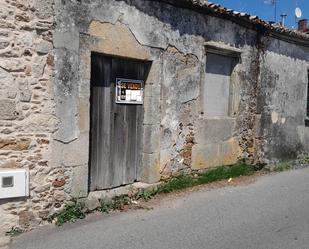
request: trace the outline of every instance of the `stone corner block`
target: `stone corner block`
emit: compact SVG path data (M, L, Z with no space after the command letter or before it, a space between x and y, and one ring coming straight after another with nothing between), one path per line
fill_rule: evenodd
M80 166L74 167L72 169L73 172L72 177L72 184L71 193L70 193L72 197L76 197L80 198L87 197L88 193L88 165L84 165Z
M90 99L88 98L79 98L78 105L78 122L79 130L82 132L89 133L90 127Z
M72 166L87 164L89 159L89 135L85 133L86 134L80 134L79 138L68 144L63 144L62 147L62 156L63 154L62 160L64 165L69 167Z
M153 61L153 62L150 69L146 82L146 84L155 84L156 88L159 86L162 74L162 64L160 60L155 60L157 61Z
M143 152L150 154L159 152L160 148L160 139L161 133L160 126L158 125L144 125L143 128Z
M80 50L79 49L79 34L77 30L76 30L69 32L64 32L61 30L57 30L54 32L53 39L53 43L55 48L63 48L63 47L69 50L76 51Z
M148 96L150 97L145 96L144 99L144 118L143 123L147 125L151 125L160 124L160 117L161 113L160 106L160 96L158 95L156 96Z
M235 128L236 124L236 120L233 118L215 118L213 119L202 119L198 120L197 126L196 139L198 144L204 144L218 143L222 141L226 141L232 138Z
M220 164L219 144L215 144L201 145L198 144L193 146L192 151L192 169L196 170L219 166Z
M160 171L161 171L159 154L157 153L149 154L143 153L142 160L143 169L142 172L141 181L146 183L151 184L159 182L161 178L161 174Z
M193 146L192 151L192 169L197 170L226 165L231 165L237 162L240 158L241 154L241 150L238 143L236 139L233 138L225 142L213 143L204 145L202 144L197 144Z

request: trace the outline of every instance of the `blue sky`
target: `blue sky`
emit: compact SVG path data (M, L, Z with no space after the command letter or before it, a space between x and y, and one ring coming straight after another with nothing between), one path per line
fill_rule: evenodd
M217 3L222 5L225 7L244 12L248 13L252 15L256 15L265 20L270 21L274 20L274 9L273 5L263 3L272 0L209 0L209 2ZM284 13L288 14L286 21L286 26L290 27L295 27L295 18L294 11L297 6L301 8L303 13L303 18L309 19L309 0L277 0L277 21L281 20L280 14Z

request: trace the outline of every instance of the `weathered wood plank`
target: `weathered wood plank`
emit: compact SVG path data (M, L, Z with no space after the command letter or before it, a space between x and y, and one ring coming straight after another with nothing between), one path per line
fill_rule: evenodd
M99 149L100 151L99 168L98 175L99 177L98 182L98 186L102 187L106 187L110 186L110 179L109 175L112 168L110 160L110 154L111 134L111 105L112 101L111 90L112 86L111 85L111 60L104 57L103 62L103 66L102 70L104 77L102 80L103 86L100 90L102 95L99 103L101 112L97 115L100 115L100 131L98 136L100 141Z

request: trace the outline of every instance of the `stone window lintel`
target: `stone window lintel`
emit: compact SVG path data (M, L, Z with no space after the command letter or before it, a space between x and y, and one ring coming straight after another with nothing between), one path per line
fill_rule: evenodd
M220 42L209 41L204 43L206 51L207 52L223 55L238 58L240 58L242 51L241 49L234 47L231 46Z

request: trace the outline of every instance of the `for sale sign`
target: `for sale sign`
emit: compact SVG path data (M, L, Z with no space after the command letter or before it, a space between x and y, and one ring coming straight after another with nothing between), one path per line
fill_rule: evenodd
M143 90L144 92L143 85L143 81L139 80L125 79L117 78L116 81L116 103L123 104L143 104Z

